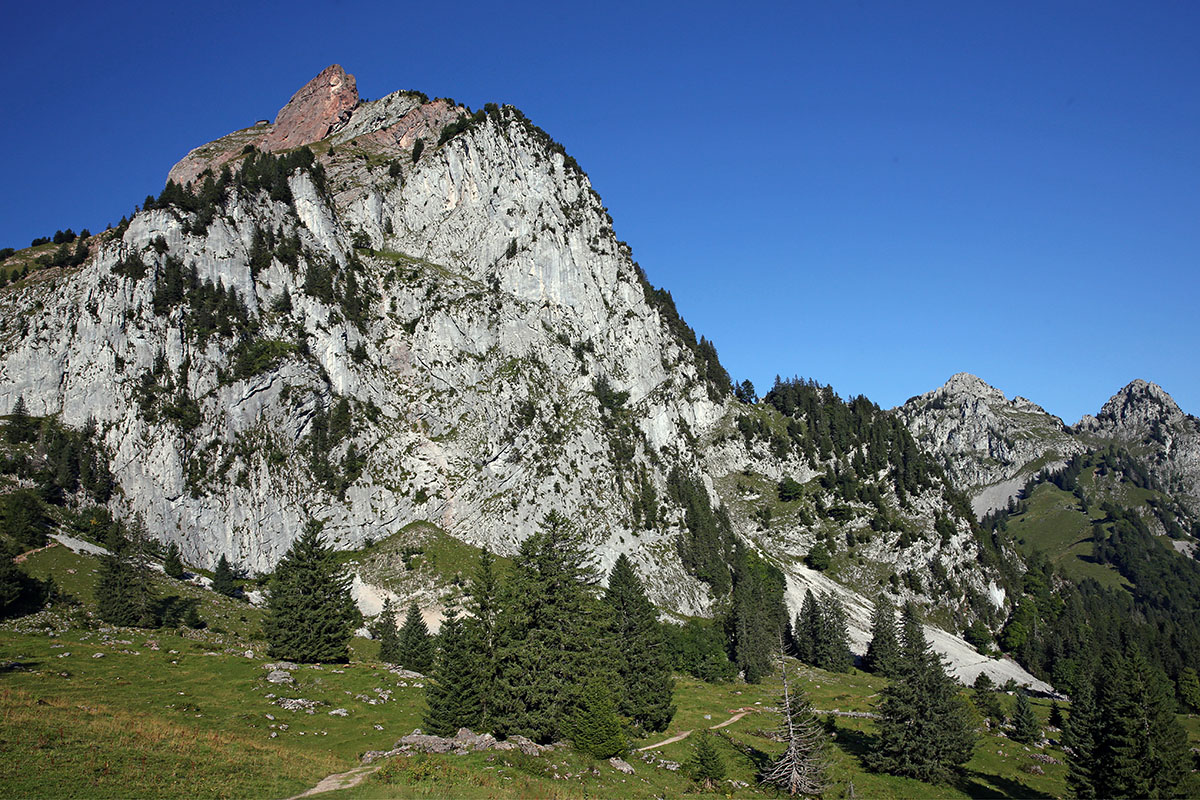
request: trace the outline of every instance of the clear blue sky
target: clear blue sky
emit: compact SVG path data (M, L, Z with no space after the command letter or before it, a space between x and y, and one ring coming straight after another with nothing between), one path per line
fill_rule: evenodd
M489 101L514 103L564 145L585 167L652 282L670 288L685 319L715 343L729 371L765 390L776 374L809 376L890 407L965 370L1074 422L1136 376L1159 382L1188 411L1200 414L1200 7L1193 3L792 2L736 8L728 3L493 3L23 3L9 10L3 51L0 246L22 246L61 227L101 229L162 186L168 167L192 147L274 114L300 86L329 63L342 63L367 98L410 87L479 107Z

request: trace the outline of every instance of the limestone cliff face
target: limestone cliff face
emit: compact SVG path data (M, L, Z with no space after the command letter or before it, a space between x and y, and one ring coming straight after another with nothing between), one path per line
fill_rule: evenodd
M973 375L959 372L938 389L911 399L895 411L924 449L939 458L955 485L968 492L978 515L1002 506L1041 468L1061 466L1064 460L1084 449L1059 419L1028 400L1018 397L1008 400L1003 393Z
M1141 457L1151 473L1163 488L1188 504L1194 513L1200 511L1200 420L1182 411L1169 394L1156 384L1139 379L1130 383L1111 398L1096 416L1085 415L1072 430L1082 439L1099 443L1112 442L1120 444Z

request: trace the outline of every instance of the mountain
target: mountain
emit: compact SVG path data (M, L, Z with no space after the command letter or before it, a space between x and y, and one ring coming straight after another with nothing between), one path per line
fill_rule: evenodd
M734 588L760 564L793 615L808 589L839 594L847 604L856 650L864 650L874 595L918 603L943 631L934 637L969 679L981 668L1032 682L1028 673L981 658L956 634L973 625L999 632L1024 592L1020 547L979 527L978 514L1005 505L1030 478L1108 441L1169 441L1161 474L1193 487L1195 420L1163 411L1125 412L1121 403L1073 429L1021 397L1012 400L965 373L892 412L811 381L779 381L759 400L746 384L734 392L714 346L682 320L668 291L651 285L582 169L562 146L510 105L475 110L410 90L363 102L352 77L335 64L300 89L274 117L194 149L169 170L167 187L119 225L65 251L46 245L17 253L7 264L29 269L0 291L0 408L54 419L107 461L116 489L97 497L43 470L29 479L57 486L67 508L97 502L120 519L141 521L155 539L178 544L187 563L211 567L223 554L247 572L268 573L312 516L350 557L365 610L391 591L418 596L430 607L453 595L454 581L473 551L511 555L549 510L559 510L583 529L601 570L628 553L658 607L676 616L729 614ZM1158 395L1143 393L1129 402L1139 408Z
M269 571L309 516L325 518L327 531L342 548L384 538L412 520L430 520L463 541L509 553L543 514L557 507L579 521L606 555L631 548L689 612L703 608L703 590L674 560L654 554L673 550L670 532L630 537L628 493L638 464L652 458L687 464L695 458L675 447L687 431L707 429L722 413L700 345L641 276L582 170L543 132L509 106L472 115L453 103L403 91L373 102L359 102L352 78L335 65L300 90L271 123L254 126L192 151L170 173L193 181L187 190L174 183L119 228L94 237L89 260L76 271L9 288L4 298L5 320L29 319L17 332L10 324L0 363L0 401L12 406L22 396L33 414L56 414L70 426L96 421L123 492L114 503L122 516L140 515L154 536L178 543L189 562L211 566L222 553L250 571ZM635 431L602 406L595 387L614 386L605 402L621 404L641 425ZM651 477L665 484L666 461Z

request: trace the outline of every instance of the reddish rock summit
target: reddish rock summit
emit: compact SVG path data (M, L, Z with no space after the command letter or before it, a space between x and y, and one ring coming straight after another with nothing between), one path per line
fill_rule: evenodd
M302 87L278 113L274 124L265 139L261 149L274 151L297 147L321 140L337 125L346 121L359 100L354 77L347 74L341 66L336 64L328 67Z
M195 180L206 169L217 171L225 164L240 155L248 144L264 151L276 151L299 147L319 141L346 122L359 102L355 79L336 64L328 67L302 87L279 112L273 125L258 125L238 131L192 150L170 170L168 178L182 185Z

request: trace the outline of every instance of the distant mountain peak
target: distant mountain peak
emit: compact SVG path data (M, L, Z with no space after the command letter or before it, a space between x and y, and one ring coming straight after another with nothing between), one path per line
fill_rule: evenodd
M1111 405L1118 403L1148 402L1162 407L1169 414L1174 415L1183 413L1170 394L1157 384L1140 379L1135 379L1120 390L1106 405L1101 413Z
M974 509L980 514L1005 505L1037 468L1057 464L1082 448L1071 439L1061 420L1023 397L1006 398L1005 394L973 374L961 372L954 375L940 388L911 399L895 411L921 446L940 460L956 484L972 492Z
M1080 426L1085 428L1121 430L1129 431L1147 429L1155 424L1180 422L1186 416L1170 395L1157 384L1140 379L1136 379L1125 386L1109 399L1096 417L1081 420Z
M1006 398L1002 392L975 375L967 372L961 372L953 375L947 381L938 391L944 395L956 396L985 397L997 397L1002 400Z

